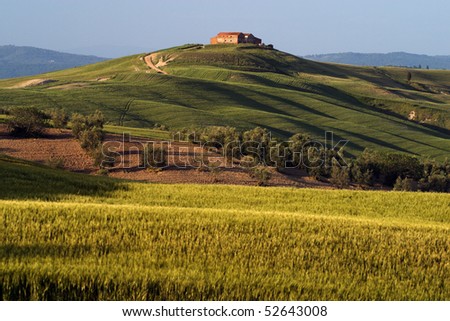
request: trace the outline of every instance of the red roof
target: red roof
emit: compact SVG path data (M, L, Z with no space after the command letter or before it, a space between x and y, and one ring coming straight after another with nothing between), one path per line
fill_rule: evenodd
M241 32L221 32L217 34L219 35L217 36L232 35L239 35L243 33Z

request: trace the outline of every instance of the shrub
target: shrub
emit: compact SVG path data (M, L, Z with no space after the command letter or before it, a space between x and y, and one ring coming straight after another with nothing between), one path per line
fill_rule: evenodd
M34 107L27 107L25 108L15 108L10 111L11 117L7 122L10 133L15 136L30 137L38 137L42 135L45 127L47 127L47 118L46 114Z
M100 129L95 127L90 129L86 129L80 132L79 136L80 144L82 148L88 151L93 151L99 148L100 147L104 137L104 132Z
M80 136L82 131L84 131L86 126L86 120L85 116L82 115L77 113L73 113L71 119L70 118L71 128L72 132L75 138L79 139Z
M105 161L110 163L114 161L104 154L101 146L104 136L103 126L105 121L102 113L98 109L95 113L85 116L76 113L71 116L71 127L73 135L80 141L81 147L87 151L94 159L94 164L97 166L104 167Z
M288 143L280 143L273 145L269 148L270 162L268 165L273 166L278 170L276 171L280 171L285 168L286 168L286 166L290 157L290 152Z
M86 116L76 113L73 114L71 118L71 127L73 135L78 139L79 139L84 131L89 130L97 129L98 130L103 130L105 120L103 114L98 110L93 114Z
M58 108L57 109L53 109L50 113L50 117L52 121L53 125L53 127L58 128L65 128L67 125L69 118L68 114L66 113L64 109Z
M402 179L408 177L418 181L424 174L424 168L420 161L415 157L404 154L389 153L377 152L369 150L365 150L357 159L356 161L361 167L363 172L367 170L371 170L381 183L392 187L396 181L397 177L401 176Z
M272 178L272 174L268 168L264 166L257 166L252 169L251 172L250 176L255 179L257 180L257 185L260 186L266 186L268 185L268 181Z
M265 128L257 127L251 130L245 131L242 135L242 142L243 146L242 155L253 155L259 157L260 162L266 165L269 160L270 162L270 146L276 143L272 138L271 133Z
M342 167L338 165L334 165L332 168L330 182L335 186L339 188L343 188L348 187L350 183L350 179L349 170L347 167Z
M304 146L311 140L309 136L306 134L300 133L298 133L294 135L289 139L289 148L291 161L291 165L295 166L296 167L303 168L303 160Z
M419 186L420 190L424 191L437 192L448 192L450 189L450 181L449 176L444 175L440 174L433 174L425 178L421 179L419 182Z
M239 134L236 129L237 128L232 127L216 126L208 126L201 131L200 137L200 141L203 143L207 142L214 146L218 148L222 148L228 143L239 140Z
M363 168L357 163L352 163L351 167L350 172L351 181L361 185L372 185L373 183L373 170L367 169L363 170Z
M213 182L215 183L219 181L218 178L219 174L221 173L220 162L209 162L208 167L207 167L209 172L213 175Z
M396 180L395 184L394 185L394 190L399 191L417 191L418 187L418 183L412 179L410 178L405 178L403 179L399 176Z
M304 158L305 156L304 163L306 166L308 174L318 181L323 181L325 177L329 177L330 173L330 170L328 166L325 161L326 157L326 151L322 148L316 148L313 146L307 146L304 151L305 153Z

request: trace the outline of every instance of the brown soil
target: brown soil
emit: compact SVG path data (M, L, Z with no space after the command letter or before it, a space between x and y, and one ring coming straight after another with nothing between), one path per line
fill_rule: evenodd
M88 156L77 141L76 141L68 130L62 131L55 129L48 129L45 138L15 138L8 135L6 125L0 125L0 152L13 157L34 161L45 164L54 161L61 160L64 168L71 171L80 172L85 172L89 173L95 170L92 159Z
M169 152L169 166L161 171L139 168L139 164L142 157L142 149L146 141L142 139L125 139L125 143L120 135L106 135L107 148L118 153L116 158L117 162L116 167L110 171L109 176L124 179L152 182L169 183L194 183L207 184L216 183L221 184L256 185L257 181L249 176L243 169L237 167L231 168L220 167L217 173L213 173L205 169L197 169L198 162L201 157L194 156L195 153L199 154L201 148L192 144L181 142L172 143ZM74 139L69 130L48 129L44 138L14 138L8 135L6 126L0 124L0 152L10 156L46 164L50 164L56 160L61 162L65 170L95 174L99 168L94 167L92 158L80 147L79 142ZM272 177L267 185L274 186L281 186L327 188L332 188L329 184L316 181L307 176L305 172L295 169L288 169L283 174L271 169ZM223 167L225 161L220 155L210 151L204 151L204 155L212 162L219 161ZM189 166L181 167L186 163L196 165L195 167Z

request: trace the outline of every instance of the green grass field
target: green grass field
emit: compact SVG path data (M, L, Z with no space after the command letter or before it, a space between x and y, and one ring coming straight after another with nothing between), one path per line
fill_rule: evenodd
M314 300L450 300L450 198L448 194L392 192L374 192L231 186L142 184L70 173L0 156L0 298L6 300Z
M104 128L105 132L109 133L120 134L128 134L134 137L153 139L162 140L170 140L171 138L170 132L156 129L136 128L120 126L109 125L105 125Z
M164 69L169 75L158 74L147 67L142 60L144 55L131 56L82 67L32 77L0 81L0 108L31 106L36 106L44 109L61 107L71 112L91 113L96 109L101 109L111 123L128 127L153 128L155 123L163 124L172 130L195 126L228 125L243 129L259 126L266 127L278 136L286 138L297 132L307 132L314 138L323 140L325 130L334 131L336 139L348 139L347 152L354 155L366 148L409 153L442 160L450 154L449 118L450 94L450 71L440 71L412 70L411 82L406 81L408 69L357 67L319 63L302 59L279 51L262 49L251 46L206 46L190 45L160 51L158 58L165 60L175 58ZM57 81L39 86L24 88L10 88L32 78L52 79ZM411 111L416 111L417 123L406 120ZM425 126L419 122L424 122L431 126Z

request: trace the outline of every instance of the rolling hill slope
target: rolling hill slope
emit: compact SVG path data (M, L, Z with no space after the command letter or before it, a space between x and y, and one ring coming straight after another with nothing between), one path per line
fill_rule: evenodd
M348 139L347 152L355 154L367 147L408 153L442 159L450 154L450 72L385 68L343 66L309 61L283 52L248 45L232 46L215 46L188 45L156 52L151 57L152 62L167 74L163 74L146 66L143 55L131 56L67 70L40 75L38 81L32 77L0 81L0 108L31 105L46 108L62 107L67 110L86 113L100 108L113 124L135 127L149 127L156 123L164 124L172 129L187 127L213 125L229 125L243 129L258 126L266 127L276 135L286 138L297 132L306 132L318 139L324 137L324 131L333 131L336 139Z

